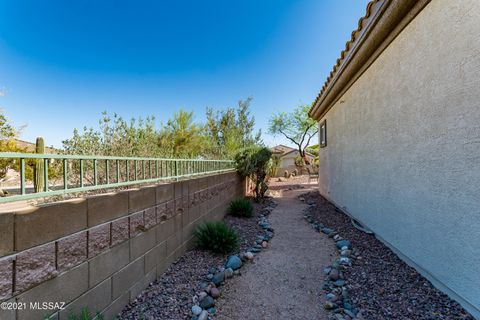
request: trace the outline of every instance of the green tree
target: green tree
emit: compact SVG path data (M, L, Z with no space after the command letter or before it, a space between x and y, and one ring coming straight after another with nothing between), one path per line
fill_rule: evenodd
M166 125L160 134L160 146L171 152L170 156L177 157L185 157L190 158L204 155L206 141L203 128L202 126L194 122L194 113L181 110L175 113L172 119L168 120Z
M145 120L140 117L137 121L134 117L128 122L118 115L114 113L112 117L105 111L99 121L99 128L97 129L84 127L81 133L75 128L72 137L63 141L63 146L66 153L71 154L97 155L120 156L159 156L163 155L158 144L158 134L155 129L153 116L147 117Z
M308 117L308 111L311 107L307 105L300 105L291 112L288 113L282 112L273 115L269 122L269 133L276 135L281 134L297 146L300 155L303 159L305 156L305 150L309 145L312 138L317 134L318 130L315 120Z
M19 148L17 147L15 139L18 135L20 131L20 129L15 128L10 122L8 118L4 114L3 110L0 109L0 152L25 152L25 149ZM14 159L8 159L2 158L0 161L0 178L4 178L6 176L8 169L19 169L19 163Z
M233 158L238 150L250 147L256 145L262 145L261 135L261 131L254 132L255 119L251 115L249 110L252 98L248 98L245 100L240 100L236 109L234 108L228 108L223 110L215 111L211 108L207 108L206 114L207 118L206 129L206 134L211 145L212 153L225 158Z

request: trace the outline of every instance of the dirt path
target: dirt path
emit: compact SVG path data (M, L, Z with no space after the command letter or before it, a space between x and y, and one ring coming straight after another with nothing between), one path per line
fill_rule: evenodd
M302 210L306 205L297 199L298 195L309 191L309 188L283 192L282 196L277 198L278 205L269 217L270 225L275 229L275 236L272 240L269 248L256 256L253 264L247 264L242 270L242 276L234 278L225 285L222 296L218 302L219 313L215 318L224 320L241 319L245 320L276 319L314 319L318 320L327 319L326 313L323 308L324 296L322 292L323 280L323 268L331 263L336 252L330 239L323 235L315 232L304 220Z

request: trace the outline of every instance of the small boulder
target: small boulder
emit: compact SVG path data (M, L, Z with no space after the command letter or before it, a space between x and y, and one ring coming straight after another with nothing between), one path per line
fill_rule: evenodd
M249 251L245 253L245 258L246 256L247 260L253 260L254 256L252 252Z
M234 270L238 269L242 266L242 262L239 256L235 255L231 256L230 256L226 264L226 268L230 268Z
M207 296L201 300L200 303L200 307L204 309L207 309L212 307L216 304L215 303L214 299L211 296Z
M203 310L200 315L199 314L198 320L207 320L208 318L208 312L205 310Z
M225 273L223 272L217 272L213 277L211 281L217 286L221 284L224 280L225 276Z
M202 310L202 308L197 305L193 305L191 311L192 309L192 314L197 316L201 314Z
M221 293L219 289L217 288L213 288L210 290L210 294L213 298L218 299L216 298L220 297Z
M198 300L200 301L204 299L207 295L207 293L203 291L199 293L198 296Z
M234 273L233 269L229 268L228 268L224 271L224 275L226 279L233 277L233 271Z
M332 233L333 231L332 229L325 227L321 230L324 234L328 235Z
M333 286L339 287L343 287L341 286L345 285L345 281L341 279L336 280L333 284L335 285Z
M335 281L339 279L339 271L336 269L332 269L329 274L329 279L333 281Z
M340 240L336 242L336 246L340 251L342 248L343 247L347 247L347 249L350 249L351 247L351 243L347 240Z

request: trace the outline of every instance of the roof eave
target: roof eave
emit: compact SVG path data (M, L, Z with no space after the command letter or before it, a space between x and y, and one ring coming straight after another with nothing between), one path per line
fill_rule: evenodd
M371 64L401 31L431 0L404 0L400 1L384 0L373 0L368 4L365 16L360 19L358 27L352 34L351 40L346 43L346 48L342 51L341 55L326 81L315 101L309 111L309 116L316 120L320 120L339 98Z

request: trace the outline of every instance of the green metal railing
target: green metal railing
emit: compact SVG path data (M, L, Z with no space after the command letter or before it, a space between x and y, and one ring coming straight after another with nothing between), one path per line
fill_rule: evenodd
M23 153L0 153L0 160L14 160L20 172L20 185L12 188L4 188L9 194L4 197L0 197L0 203L39 198L70 193L83 192L93 190L121 187L138 184L175 180L209 174L225 172L234 170L234 163L230 160L179 159L128 157L96 156ZM27 188L27 181L26 172L27 166L31 166L40 162L44 164L44 184L39 192L32 188Z

